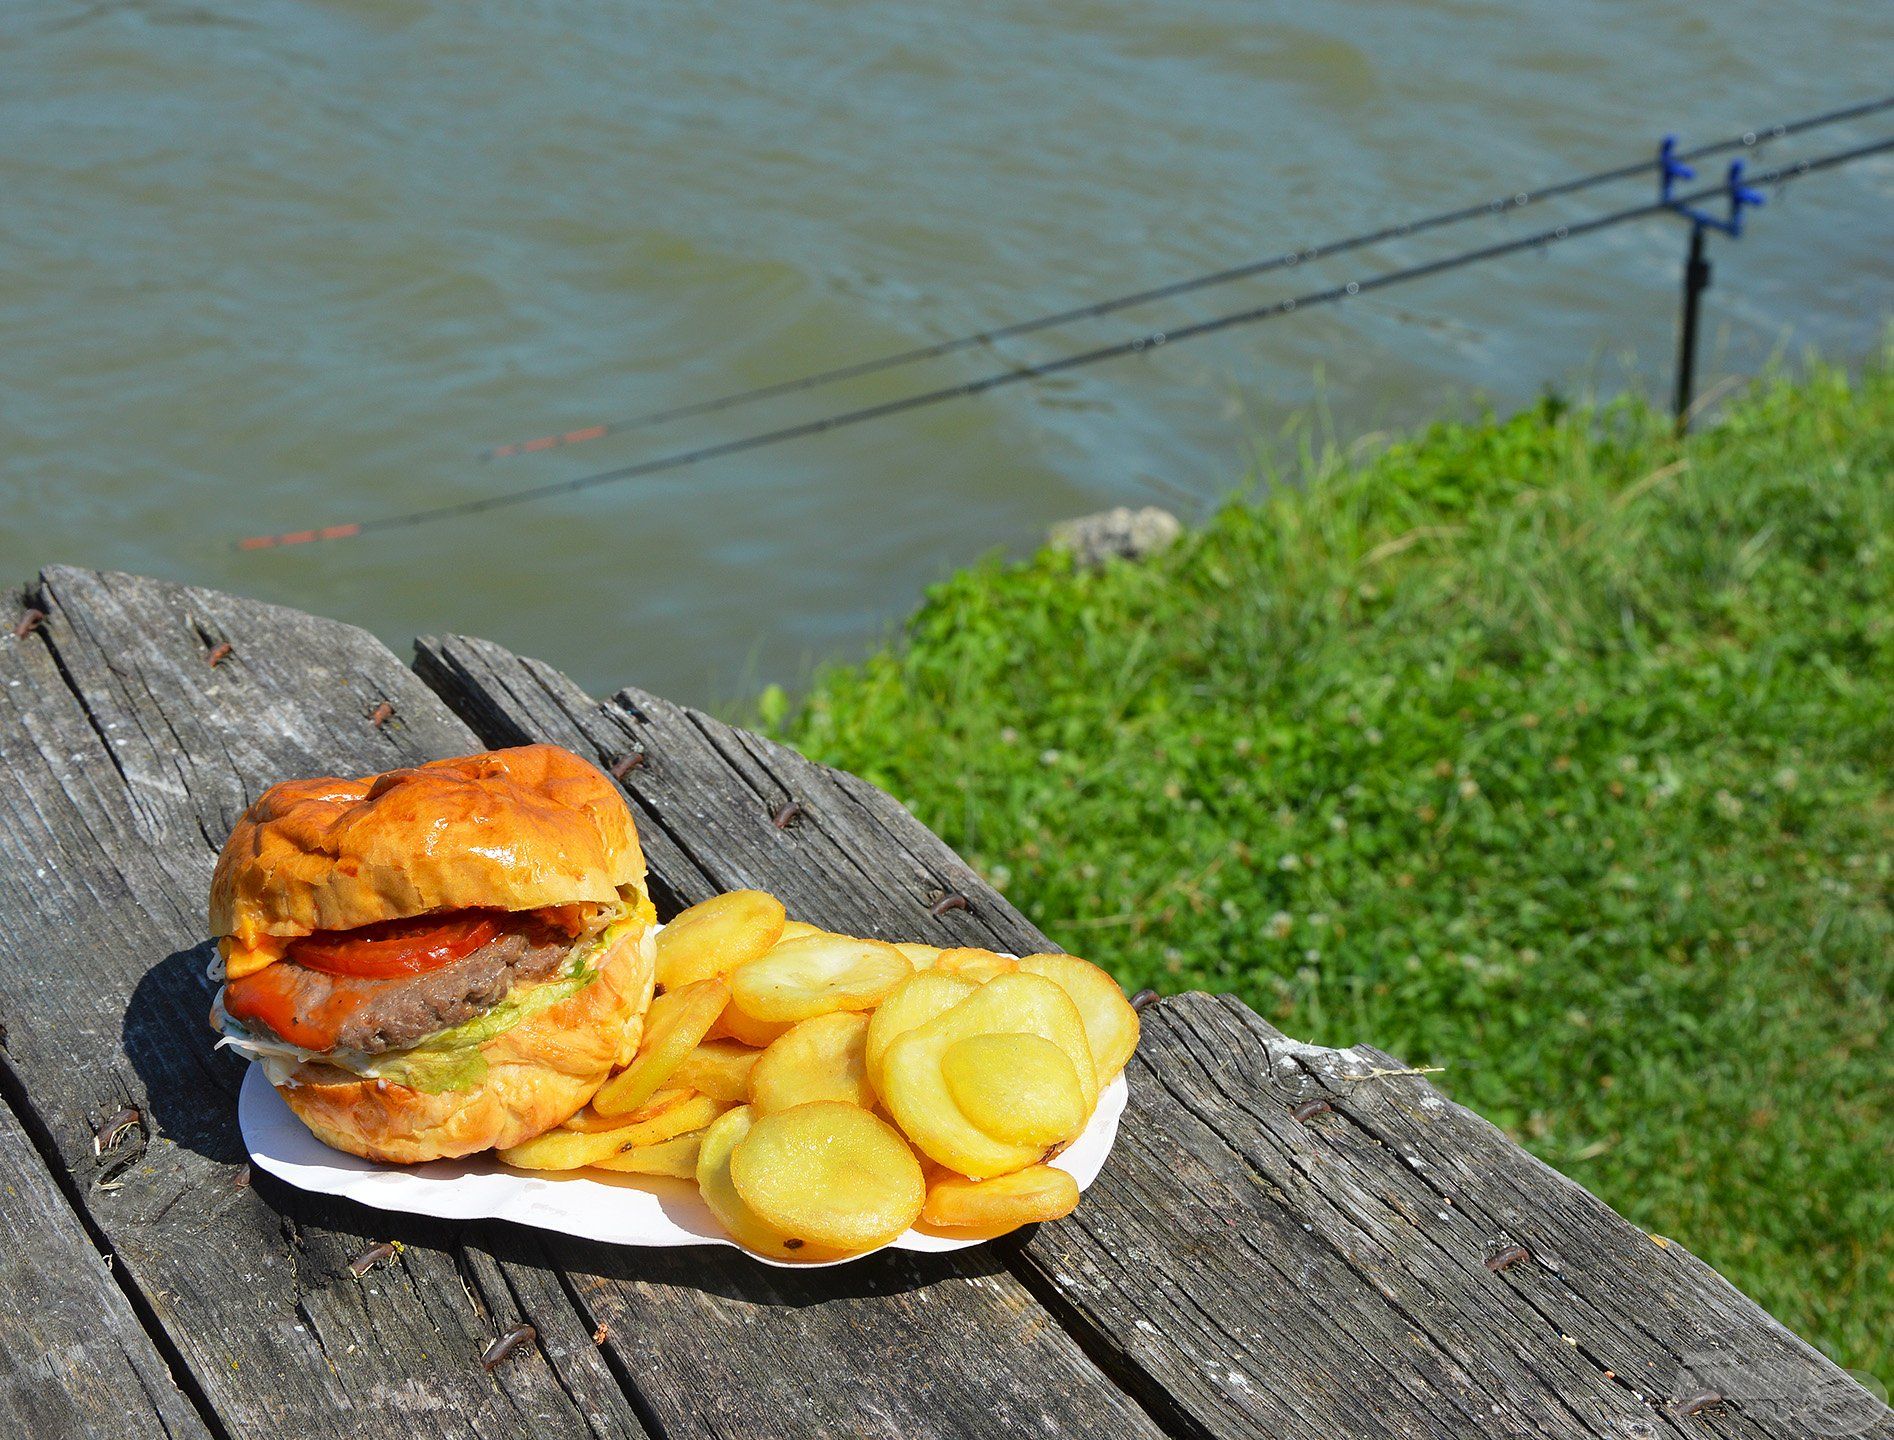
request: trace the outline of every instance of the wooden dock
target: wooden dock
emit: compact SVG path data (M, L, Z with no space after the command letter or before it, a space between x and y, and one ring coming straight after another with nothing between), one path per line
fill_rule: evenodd
M1323 1050L1290 1040L1230 997L1179 994L1149 1008L1117 1149L1075 1216L979 1248L937 1256L888 1251L848 1267L800 1273L763 1268L731 1249L615 1250L503 1225L413 1221L299 1193L249 1169L235 1120L241 1062L211 1047L205 901L213 859L238 813L267 784L289 776L366 773L487 746L551 740L623 773L663 913L739 885L774 891L797 917L854 933L1028 953L1048 940L888 795L767 741L633 688L596 702L553 669L477 639L423 639L411 668L362 630L274 606L125 575L51 569L0 620L0 1437L264 1437L268 1440L686 1436L1452 1437L1894 1437L1887 1408L1677 1243L1643 1233L1397 1061L1366 1046ZM489 1370L481 1355L523 1321L536 1336ZM358 1275L358 1258L390 1239L401 1248Z

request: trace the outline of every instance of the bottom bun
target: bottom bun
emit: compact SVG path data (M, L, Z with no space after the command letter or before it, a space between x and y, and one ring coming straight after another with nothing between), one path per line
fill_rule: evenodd
M278 1089L287 1104L319 1139L333 1148L380 1162L417 1163L517 1145L559 1124L585 1105L618 1065L629 1059L638 1044L653 991L655 947L652 931L643 929L618 941L599 964L597 980L480 1046L490 1069L478 1087L432 1094L314 1062L298 1067Z

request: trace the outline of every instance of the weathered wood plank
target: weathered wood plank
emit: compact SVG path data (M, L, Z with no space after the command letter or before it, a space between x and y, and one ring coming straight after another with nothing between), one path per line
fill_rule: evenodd
M426 1231L388 1264L356 1278L349 1263L389 1230L350 1229L344 1208L279 1190L275 1209L245 1182L234 1104L242 1065L210 1047L204 908L213 857L237 812L269 782L292 775L363 772L475 747L473 737L372 637L348 627L207 592L126 577L54 569L32 599L50 618L26 639L0 638L0 988L8 1090L31 1108L120 1270L162 1327L230 1436L512 1437L541 1429L611 1438L643 1435L634 1408L593 1348L566 1345L556 1370L543 1347L528 1348L491 1375L478 1362L500 1316L508 1325L528 1294L548 1335L579 1334L577 1314L554 1276L497 1266ZM100 1161L90 1151L98 1120L130 1105L143 1122ZM0 1308L17 1314L31 1299L6 1288ZM227 641L235 651L213 669L206 654ZM379 727L368 716L384 700L395 714Z
M1288 1040L1230 997L1185 995L1148 1010L1119 1152L1071 1221L1040 1228L1018 1254L1039 1292L1098 1349L1122 1355L1133 1388L1160 1387L1201 1434L1453 1436L1763 1436L1892 1433L1873 1398L1678 1245L1657 1243L1391 1058L1369 1049L1321 1050ZM1714 1389L1725 1399L1686 1416L1678 1403ZM1842 1416L1852 1429L1817 1428Z
M175 1384L166 1364L10 1108L0 1102L0 1427L0 1434L25 1440L81 1436L109 1440L129 1434L180 1440L206 1440L210 1433L189 1398Z
M843 1269L801 1274L764 1269L726 1250L646 1253L597 1251L571 1265L575 1294L607 1331L607 1346L636 1382L665 1435L768 1432L772 1422L812 1435L1085 1433L1126 1437L1159 1433L1152 1421L1106 1379L989 1249L929 1258L894 1252ZM879 794L788 751L638 691L597 705L557 672L482 641L421 641L417 669L493 745L552 740L608 765L635 749L647 760L625 778L666 912L726 889L753 884L777 893L799 917L864 933L1031 950L1044 942L941 843L898 808L899 825L888 827ZM970 905L935 918L929 909L945 892L967 895ZM801 815L781 828L771 821L787 798L800 803Z
M997 948L1028 954L1051 944L955 853L884 792L854 776L812 762L788 748L632 687L596 703L557 670L486 641L457 636L417 641L416 670L491 746L547 739L609 766L634 753L643 759L622 781L638 819L662 903L678 908L716 890L755 885L783 896L798 917L819 925L851 926L871 937ZM797 809L779 825L773 819L792 803Z
M1872 1398L1678 1246L1661 1247L1415 1077L1339 1078L1400 1065L1386 1057L1297 1047L1234 1001L1192 995L1151 1010L1118 1151L1079 1212L1009 1252L1012 1267L1095 1356L1173 1430L1194 1435L1593 1436L1809 1434L1813 1403L1872 1422ZM554 670L482 641L423 640L416 668L492 744L552 738L608 763L636 750L646 761L625 776L644 833L677 854L678 904L713 889L755 884L784 896L795 915L857 932L1022 950L1047 947L1044 938L887 795L784 749L633 689L596 704ZM1707 1392L1714 1371L1727 1400L1685 1417L1670 1405ZM1530 1267L1486 1268L1516 1240L1534 1251ZM968 895L970 908L934 917L928 907L943 890ZM768 819L789 799L803 810L786 830ZM1295 1107L1315 1098L1332 1109L1300 1121ZM1436 1192L1439 1176L1455 1176L1456 1193Z

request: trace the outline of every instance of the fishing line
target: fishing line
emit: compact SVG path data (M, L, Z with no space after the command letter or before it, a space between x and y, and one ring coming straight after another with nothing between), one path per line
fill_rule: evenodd
M483 450L478 458L496 459L568 446L686 418L710 414L930 360L973 348L1264 274L1268 272L1512 210L1651 172L1660 162L1652 158L1327 243L1291 251L1058 312L733 393ZM1894 94L1732 136L1677 154L1685 163L1739 150L1894 108Z
M238 542L239 549L263 549L345 537L474 515L677 469L900 414L947 401L977 396L1014 384L1133 355L1151 353L1167 345L1290 314L1525 251L1537 249L1673 211L1665 201L1654 201L1379 274L1091 349L779 428L662 456L597 473L489 496L317 529L251 537ZM1751 185L1771 185L1894 150L1894 135L1878 141L1758 171L1744 177ZM1714 186L1673 198L1686 204L1713 200L1728 194L1725 186Z

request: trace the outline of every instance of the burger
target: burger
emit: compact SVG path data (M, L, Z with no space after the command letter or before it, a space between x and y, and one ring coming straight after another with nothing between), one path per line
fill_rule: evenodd
M562 748L538 745L449 759L359 779L307 779L273 785L239 818L212 877L209 925L218 939L212 977L222 982L210 1016L225 1045L258 1061L291 1109L327 1145L380 1162L413 1163L515 1145L566 1120L635 1052L653 989L655 916L634 821L619 791L598 769Z

